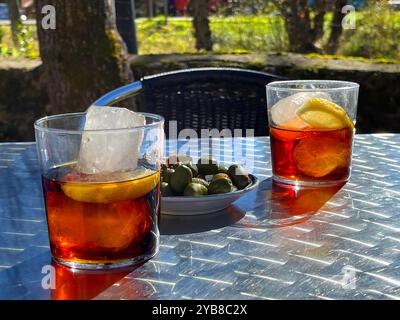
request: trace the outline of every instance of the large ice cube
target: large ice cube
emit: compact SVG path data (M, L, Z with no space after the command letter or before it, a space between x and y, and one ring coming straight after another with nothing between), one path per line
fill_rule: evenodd
M312 98L322 98L332 101L331 97L327 94L323 92L300 92L287 97L280 100L271 108L271 115L273 123L279 126L295 129L303 129L307 127L307 124L300 119L296 114L297 110L307 101Z
M80 172L88 174L106 173L136 169L138 160L139 153L144 134L143 129L127 130L108 130L111 129L127 129L145 125L145 118L144 116L124 108L114 107L104 107L92 106L87 110L84 130L88 132L83 132L77 168Z

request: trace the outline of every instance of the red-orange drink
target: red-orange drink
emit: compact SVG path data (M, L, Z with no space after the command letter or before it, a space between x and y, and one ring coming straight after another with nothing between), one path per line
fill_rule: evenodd
M109 272L96 272L72 269L57 263L51 263L55 271L55 286L54 290L51 290L51 299L56 300L87 300L92 299L129 274L131 270L130 268L118 270L119 269ZM134 290L132 294L136 293Z
M51 250L54 258L58 261L68 265L103 265L112 264L116 266L149 259L156 253L157 247L160 191L159 186L159 173L148 169L138 170L134 172L122 172L109 175L84 175L74 170L74 165L67 165L55 168L42 177L42 181L45 199Z
M350 127L336 130L319 130L315 129L301 130L293 130L270 127L270 135L272 162L273 173L276 178L284 180L297 180L305 182L325 182L323 183L347 181L350 174L351 155L354 129Z
M301 92L289 96L278 101L270 110L270 135L273 176L275 181L291 184L308 185L335 184L347 181L350 175L351 158L354 129L354 124L344 108L332 101L330 96L322 92L306 93Z

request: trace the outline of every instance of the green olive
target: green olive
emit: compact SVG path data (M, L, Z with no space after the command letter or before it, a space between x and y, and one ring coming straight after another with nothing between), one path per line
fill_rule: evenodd
M196 183L201 184L208 188L209 184L206 180L199 178L193 178L192 181L192 183Z
M219 173L215 175L214 175L211 181L212 181L212 182L217 180L220 179L226 179L231 180L228 174L223 173Z
M175 172L171 174L170 180L170 184L173 192L177 195L182 195L186 187L189 183L191 183L193 177L192 172L188 167L184 165L179 165L181 166L176 167Z
M222 165L218 165L218 173L223 173L228 174L228 168Z
M210 194L221 194L228 193L232 191L233 191L233 186L231 180L223 178L222 179L218 179L210 183L208 190Z
M197 183L189 183L186 187L184 191L184 196L203 196L208 194L208 189L203 184Z
M201 174L205 176L208 175L213 175L217 173L218 171L218 165L216 160L210 156L209 157L201 158L198 160L197 165L200 175Z
M173 196L173 193L171 188L169 184L165 182L162 182L161 185L161 194L164 198L165 197Z
M170 181L171 175L176 171L173 169L168 168L164 170L161 173L161 178L163 182L170 183Z
M234 185L240 190L246 188L251 182L248 172L246 169L239 165L231 165L228 170L229 177L230 177Z

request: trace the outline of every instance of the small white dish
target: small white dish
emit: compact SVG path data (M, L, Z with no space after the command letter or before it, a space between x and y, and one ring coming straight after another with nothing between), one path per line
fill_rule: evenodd
M243 196L247 193L257 188L259 184L258 178L250 174L250 176L252 183L242 190L237 190L229 193L213 195L199 196L198 197L192 196L181 196L161 197L161 213L165 215L187 216L192 215L201 215L216 212L224 209Z

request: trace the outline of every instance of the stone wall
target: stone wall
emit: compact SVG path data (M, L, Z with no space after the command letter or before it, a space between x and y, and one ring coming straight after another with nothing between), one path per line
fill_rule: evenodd
M148 75L175 70L200 67L228 67L245 68L262 71L284 76L290 79L335 79L359 82L361 86L357 125L358 131L363 133L378 132L400 132L400 64L379 64L347 59L343 60L316 58L308 58L301 55L290 54L286 55L249 54L237 55L221 55L206 54L202 55L167 55L135 56L131 58L131 64L136 79ZM40 60L20 60L0 59L0 141L27 141L34 140L33 121L51 111L47 106L47 97L40 80Z
M41 85L40 78L40 61L0 59L0 142L9 141L33 141L34 137L33 122L40 117L45 115L47 102L46 94Z

